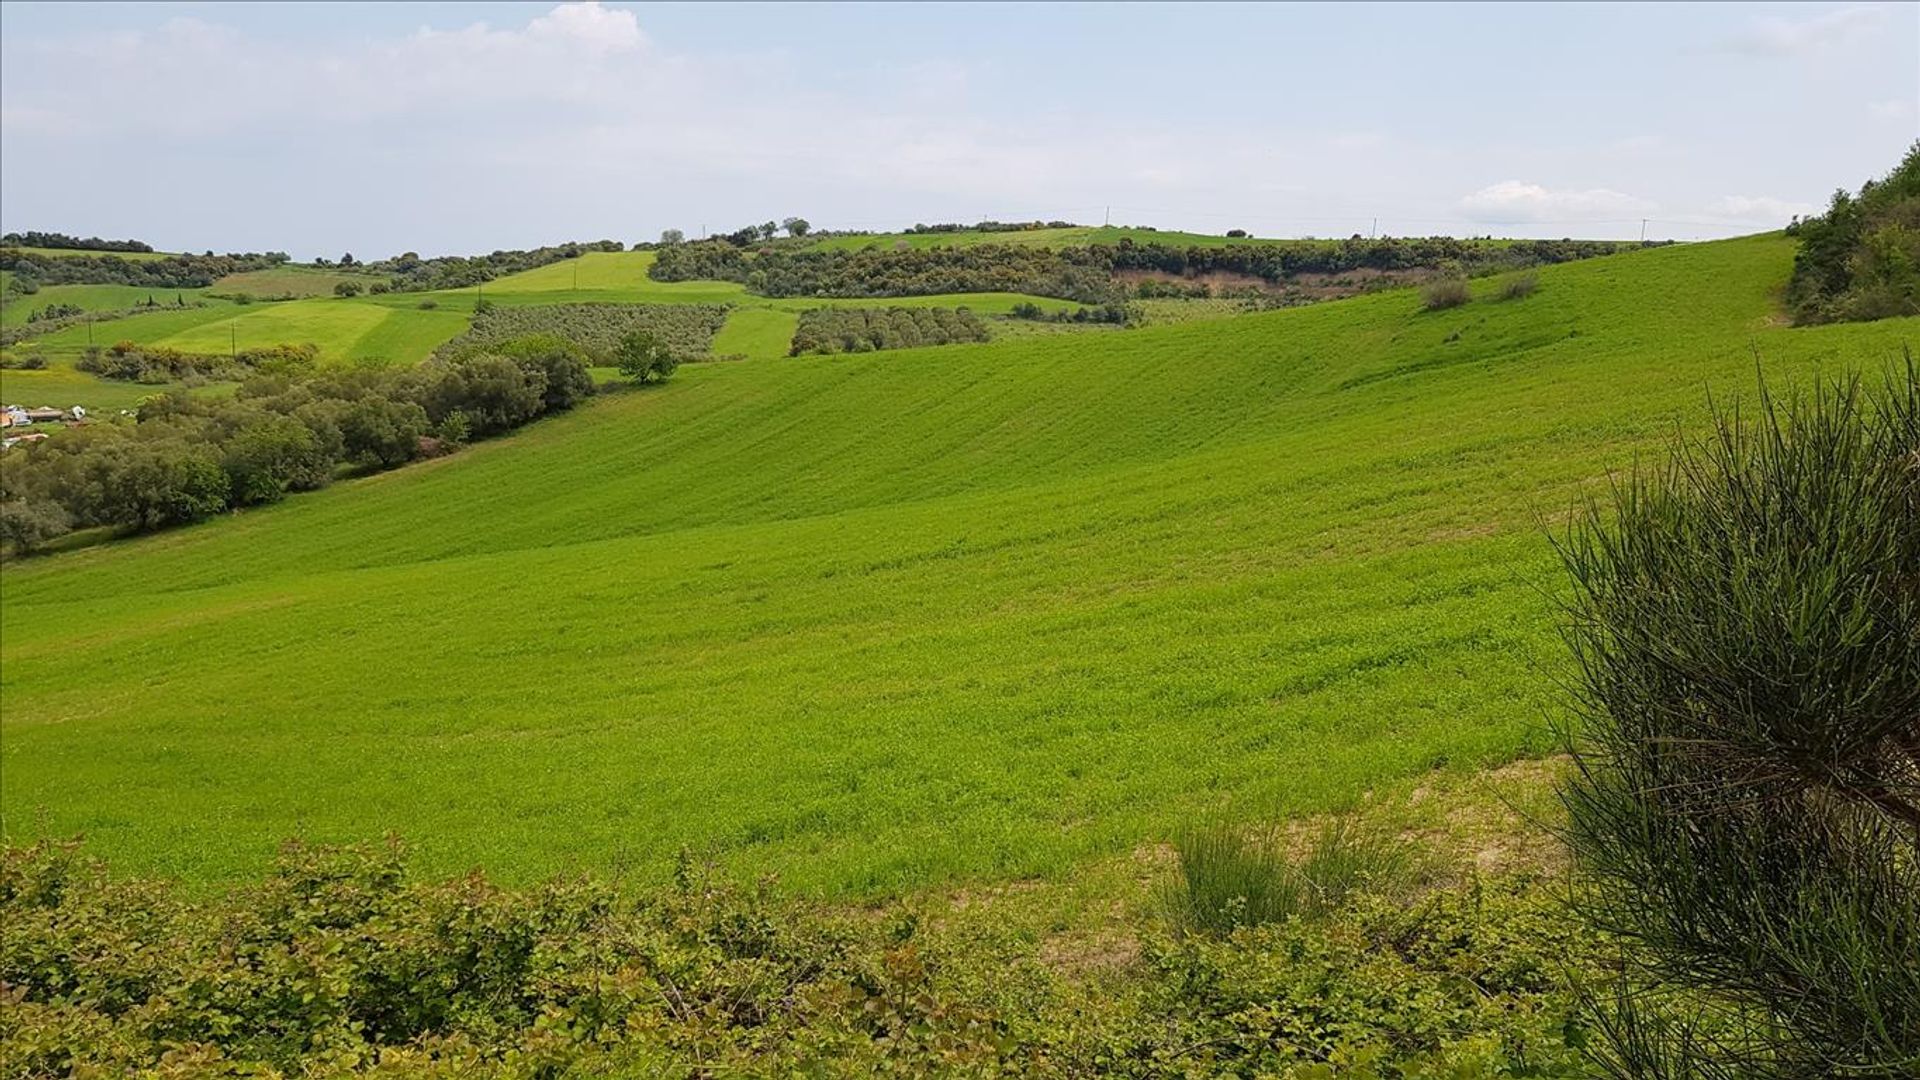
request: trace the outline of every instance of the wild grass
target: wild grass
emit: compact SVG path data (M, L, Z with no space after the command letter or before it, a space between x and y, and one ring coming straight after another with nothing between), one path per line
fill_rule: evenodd
M1473 299L1470 283L1462 278L1443 278L1426 284L1421 290L1422 301L1427 311L1440 311L1465 305Z
M1320 917L1338 911L1362 891L1387 898L1401 893L1412 882L1413 858L1411 847L1387 834L1367 830L1346 818L1335 818L1324 824L1302 853L1290 858L1278 832L1249 833L1245 827L1218 820L1183 828L1174 841L1179 870L1163 893L1166 916L1180 932L1225 934L1241 927Z
M1209 806L1267 820L1350 808L1364 790L1444 767L1463 771L1549 749L1560 641L1540 582L1559 571L1538 522L1704 409L1704 392L1751 387L1755 360L1775 374L1897 352L1916 320L1786 330L1765 325L1793 245L1766 237L1655 250L1544 269L1533 299L1429 314L1405 291L1227 320L858 356L686 366L665 386L617 394L459 454L176 532L0 567L0 812L11 836L88 834L90 847L131 871L218 882L257 871L290 833L325 842L404 833L427 876L481 866L511 882L582 867L663 874L681 844L796 891L868 895L956 880L1048 876L1167 835Z
M1525 271L1505 278L1500 283L1497 290L1498 298L1505 301L1521 299L1533 294L1538 286L1538 273L1533 271Z

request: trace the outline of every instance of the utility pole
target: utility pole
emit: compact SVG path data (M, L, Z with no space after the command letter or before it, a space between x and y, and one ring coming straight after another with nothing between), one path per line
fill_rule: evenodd
M1641 221L1641 226L1640 239L1643 244L1646 239L1646 235L1648 219L1644 218Z

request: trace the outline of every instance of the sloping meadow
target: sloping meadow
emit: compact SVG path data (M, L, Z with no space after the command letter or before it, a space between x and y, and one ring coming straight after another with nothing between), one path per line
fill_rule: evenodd
M1533 293L1506 301L1491 280L1464 306L1431 313L1408 291L1222 321L858 356L692 366L661 387L621 394L458 455L165 535L12 565L0 572L6 829L16 837L81 833L119 869L211 882L257 872L285 836L347 841L403 833L427 877L479 866L511 882L574 867L661 875L684 844L741 873L778 872L785 888L845 896L916 890L934 882L1058 874L1088 858L1166 836L1193 812L1222 807L1264 816L1349 806L1373 785L1443 766L1467 770L1546 748L1559 653L1548 596L1557 572L1543 530L1582 490L1703 411L1706 395L1752 388L1756 365L1781 381L1844 364L1884 363L1918 328L1913 320L1787 330L1772 317L1792 245L1768 237L1634 253L1540 270Z

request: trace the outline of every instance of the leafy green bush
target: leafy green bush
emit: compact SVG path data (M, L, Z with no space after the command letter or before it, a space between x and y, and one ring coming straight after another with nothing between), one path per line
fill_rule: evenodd
M1835 193L1826 214L1794 222L1787 231L1800 240L1787 293L1787 303L1797 323L1876 319L1920 313L1920 141L1911 146L1899 166L1880 181L1868 181L1856 197L1843 190Z
M1920 671L1920 378L1911 362L1871 399L1856 378L1782 403L1764 395L1756 412L1720 411L1705 443L1677 445L1667 467L1622 481L1572 529L1562 547L1574 584L1569 638L1579 665L1579 730L1567 735L1578 769L1564 791L1571 842L1586 883L1580 906L1593 925L1627 942L1628 977L1612 1001L1601 1001L1603 1063L1614 1076L1736 1077L1910 1076L1920 1069Z

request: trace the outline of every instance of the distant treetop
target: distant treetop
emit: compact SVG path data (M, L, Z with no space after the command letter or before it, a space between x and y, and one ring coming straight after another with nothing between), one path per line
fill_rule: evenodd
M156 249L144 242L130 239L110 240L94 237L82 238L58 232L31 231L0 234L0 245L60 249L99 251L115 251L149 253Z

